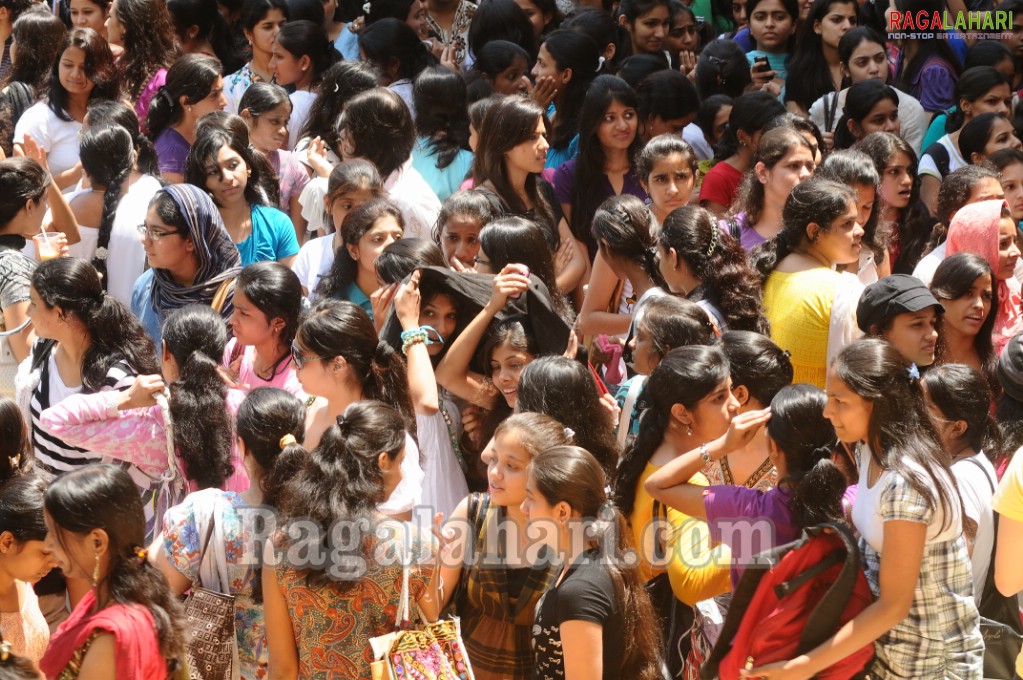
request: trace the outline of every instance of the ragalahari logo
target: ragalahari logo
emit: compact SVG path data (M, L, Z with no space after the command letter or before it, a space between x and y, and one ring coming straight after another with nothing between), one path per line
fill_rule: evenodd
M957 33L975 40L997 40L1012 29L1014 12L1008 11L974 12L924 11L915 12L892 10L887 14L889 39L946 39Z

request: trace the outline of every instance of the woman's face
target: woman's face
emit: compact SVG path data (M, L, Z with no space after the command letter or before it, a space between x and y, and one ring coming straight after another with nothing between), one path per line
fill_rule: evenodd
M530 524L530 532L538 532L538 537L547 547L558 548L560 544L560 531L556 528L561 526L561 518L558 508L550 503L537 488L533 465L530 466L527 479L525 500L520 504L520 509L526 516Z
M784 52L794 29L794 23L793 18L785 8L781 0L764 0L755 7L749 18L750 33L756 42L757 49L767 52L779 53Z
M310 350L302 344L297 337L293 343L293 350L305 358L301 366L293 361L292 365L304 392L308 395L326 397L334 393L338 387L338 379L335 373L335 368L341 361L336 357L322 357L317 353Z
M693 113L683 117L671 119L666 119L657 114L648 117L645 122L643 134L647 140L662 134L670 134L681 135L685 127L695 120L696 113Z
M239 344L247 346L256 346L264 344L271 340L276 340L285 326L284 320L279 317L270 320L265 313L257 307L240 288L236 288L233 300L233 312L228 323Z
M1001 178L1001 185L1004 193L1005 199L1008 204L1013 217L1017 222L1023 220L1023 163L1019 162L1014 162L1002 169L1000 174Z
M695 183L695 176L691 166L686 163L682 154L674 153L654 162L651 171L642 183L649 196L654 207L665 215L689 202Z
M37 337L49 339L55 339L60 333L64 324L60 309L56 307L48 307L34 287L30 287L29 294L29 304L27 310L27 315L32 321L33 328Z
M964 336L973 337L978 335L992 308L993 292L991 277L987 275L982 275L973 282L969 290L959 297L951 300L945 299L940 300L945 310L943 317L942 327L945 332L951 330Z
M491 82L494 94L503 95L509 95L528 94L531 87L527 74L528 63L525 58L520 55L514 58L511 65L492 78Z
M896 315L891 321L891 326L883 335L899 352L906 360L919 366L929 366L934 362L936 346L938 335L938 320L936 308L932 306L916 312L909 312Z
M661 359L661 354L654 344L652 337L645 323L639 323L632 338L629 343L633 358L633 366L640 375L650 375L659 363Z
M453 263L457 260L461 267L468 269L474 268L474 261L480 252L479 235L483 228L477 219L464 215L454 215L445 222L441 232L441 247L448 263L454 268L459 268Z
M58 74L60 83L70 97L83 97L87 99L95 86L87 71L86 64L86 53L79 47L69 47L62 54L59 59Z
M727 378L709 394L699 401L692 411L692 419L691 426L694 433L701 441L710 441L724 435L740 407L739 403L731 391L731 379Z
M0 537L6 549L3 550L4 556L2 562L5 575L9 576L18 581L30 584L34 584L49 573L57 564L57 559L53 552L46 544L45 540L33 540L19 541L5 531ZM11 544L6 545L9 539Z
M84 535L79 535L69 531L61 530L49 513L44 510L44 518L47 529L47 536L43 542L44 548L62 571L66 577L71 578L81 579L91 583L97 559L97 553L92 544L92 532Z
M109 12L99 5L89 0L71 0L70 7L70 13L72 25L76 27L91 28L102 36L106 31L104 25Z
M325 200L326 208L330 214L335 230L335 250L340 247L340 228L347 214L365 203L378 197L377 193L368 188L358 188L326 196Z
M561 69L557 62L547 49L546 42L540 46L536 61L531 72L535 82L544 77L550 77L554 79L554 84L558 92L565 87L571 78L571 72L567 69Z
M309 67L308 56L298 58L282 46L279 41L274 40L271 51L270 68L275 74L276 82L282 86L295 84L301 82L305 77Z
M638 115L635 109L615 99L608 107L597 129L598 142L607 150L627 151L634 141L636 136L638 124Z
M264 55L271 55L275 40L286 20L282 10L278 8L271 8L261 20L255 25L251 31L247 30L244 31L245 36L251 43L254 52L258 52Z
M731 11L733 20L738 30L739 30L748 25L748 18L746 12L746 4L744 0L731 3Z
M362 235L356 244L350 244L346 246L352 258L357 262L359 269L365 273L375 273L375 264L379 256L388 245L402 238L403 230L393 215L385 214L377 219L369 230Z
M822 20L814 21L814 29L819 33L823 44L837 50L839 42L848 30L857 25L857 6L854 2L833 4Z
M227 101L223 91L224 90L223 77L217 76L207 97L203 99L191 106L191 116L197 121L207 114L216 111L223 111L226 107Z
M106 37L109 44L123 46L125 29L124 25L120 22L117 12L117 2L114 0L111 4L109 12L104 23Z
M265 112L254 119L249 126L250 142L255 149L266 155L281 149L288 139L288 124L291 113L291 107L290 102L284 102L275 108Z
M914 178L909 156L899 151L886 163L881 179L881 186L880 191L883 201L889 206L896 209L902 210L908 207L911 197Z
M874 208L876 197L876 189L873 185L867 184L857 184L853 186L857 194L857 201L858 215L857 220L860 225L866 225Z
M714 118L712 132L712 139L708 140L711 144L715 144L720 141L723 135L733 108L732 104L728 104L721 107L716 114Z
M817 241L812 245L816 252L833 265L844 264L850 264L858 261L862 247L861 243L864 232L862 227L857 220L859 211L855 202L850 201L846 207L845 213L833 221L827 230L819 230Z
M839 378L836 370L833 368L829 370L826 389L827 395L827 400L823 414L832 424L840 441L851 444L866 440L868 436L870 420L872 413L873 403L856 394L848 385Z
M1017 227L1015 221L1010 217L1004 217L999 221L998 244L998 266L995 275L998 280L1005 280L1013 276L1016 263L1020 256L1020 251L1016 243L1016 237Z
M542 118L538 118L533 134L528 138L504 153L506 168L537 175L542 172L546 162L548 150L550 146L546 137L546 128Z
M405 22L414 30L421 40L429 39L429 31L427 19L428 13L426 3L421 0L417 0L411 3L408 14Z
M162 221L154 208L150 207L147 213L145 224L148 233L142 237L142 242L149 266L155 269L163 269L172 271L180 269L185 265L195 261L196 257L191 239L179 233L177 228Z
M795 187L804 180L812 176L814 169L814 157L812 151L799 143L777 162L774 167L768 168L761 163L757 164L756 168L758 177L765 187L765 199L772 201L776 205L782 206Z
M890 74L887 54L883 45L870 41L864 41L855 47L845 67L850 77L851 83L855 84L868 80L880 80L886 83Z
M547 24L551 21L552 17L550 13L544 13L535 3L530 0L515 0L515 2L525 13L529 19L533 29L534 37L539 38Z
M1011 148L1020 150L1023 146L1020 141L1016 136L1012 123L1008 119L1002 118L998 118L994 122L989 133L988 141L984 148L984 157L985 159L1001 149Z
M508 342L504 342L494 348L491 354L489 363L491 380L495 387L499 391L509 407L514 409L517 403L517 391L520 377L523 370L535 357L527 351L515 348Z
M457 309L449 295L441 293L435 295L422 305L419 320L420 326L429 326L436 330L443 342L439 342L431 333L432 344L427 345L428 352L432 356L439 355L450 341L457 327Z
M216 158L216 170L207 175L206 186L219 207L225 207L237 205L246 201L244 193L247 185L248 177L251 172L244 160L234 149L225 145L218 150Z
M670 26L670 10L666 4L662 4L641 15L630 23L624 16L620 20L629 32L631 36L634 53L642 53L657 54L665 50L665 42Z
M507 429L495 437L487 468L488 488L492 503L499 506L517 507L526 499L527 470L532 458L528 451L522 446L514 430Z
M677 13L671 20L670 29L665 39L665 49L673 54L677 54L683 51L696 52L699 47L699 38L698 27L693 17L690 13L682 11Z
M990 90L978 99L971 102L963 97L959 103L963 111L965 120L968 121L975 116L985 113L994 113L1007 118L1012 111L1012 93L1007 83L1001 83Z
M897 104L887 99L882 99L876 103L857 126L852 122L853 127L852 131L855 137L857 131L855 127L859 128L859 139L873 132L888 132L898 135L901 129Z

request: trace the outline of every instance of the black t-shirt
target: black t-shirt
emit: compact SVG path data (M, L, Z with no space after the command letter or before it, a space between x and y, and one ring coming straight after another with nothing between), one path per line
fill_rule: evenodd
M557 680L565 677L560 625L567 621L587 621L602 625L603 680L620 680L620 663L624 656L624 636L622 616L615 601L613 584L606 566L600 563L597 552L586 552L572 565L560 585L552 586L542 597L536 607L531 641L534 657L534 680Z

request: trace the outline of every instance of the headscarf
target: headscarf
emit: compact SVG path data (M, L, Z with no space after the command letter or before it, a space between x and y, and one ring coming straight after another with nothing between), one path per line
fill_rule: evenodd
M199 265L194 281L191 286L182 286L175 282L168 270L155 269L150 303L164 318L178 308L195 303L210 305L220 285L226 280L234 279L240 271L240 254L224 225L218 209L210 197L202 190L190 184L176 184L161 189L157 194L165 193L172 198L185 220ZM220 313L224 318L228 318L233 310L233 293L229 295Z
M946 257L962 252L972 253L983 257L989 264L993 272L997 272L999 264L999 227L1006 201L1000 199L977 202L965 206L957 212L950 225L946 245ZM993 347L999 355L1010 338L1023 329L1022 303L1020 282L1013 276L1005 280L997 280L998 311L992 332Z

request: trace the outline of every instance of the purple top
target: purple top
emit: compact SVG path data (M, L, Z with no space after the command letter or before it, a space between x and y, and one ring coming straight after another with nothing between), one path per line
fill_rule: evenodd
M556 170L552 182L556 199L562 204L571 204L575 180L577 157L560 165ZM648 197L645 191L634 173L630 171L624 174L621 195L631 195L645 201ZM601 175L602 179L599 185L592 190L597 192L602 200L618 195L615 191L606 175ZM589 250L591 259L596 256L596 245L588 230L586 234L581 235Z
M174 129L168 128L161 132L154 144L155 149L158 159L158 165L161 173L169 172L184 175L186 162L191 145Z
M738 227L740 246L747 252L766 240L748 223L746 214L743 210L733 217L719 220L719 225L722 231L732 236L732 231L730 222L734 222Z
M167 73L167 68L161 68L155 73L143 87L135 106L135 112L140 122L141 128L144 133L148 133L148 116L150 103L161 87L165 85Z
M926 60L924 64L911 83L910 94L918 99L925 110L930 113L943 112L954 104L954 92L957 78L953 67L940 57L935 55ZM904 52L899 55L899 64L897 64L897 73L901 73Z
M741 486L712 486L704 490L704 503L712 542L724 542L730 547L732 557L731 580L734 591L746 565L751 564L751 558L761 552L792 541L799 537L801 529L796 526L789 505L790 501L789 492L776 488L766 492Z

